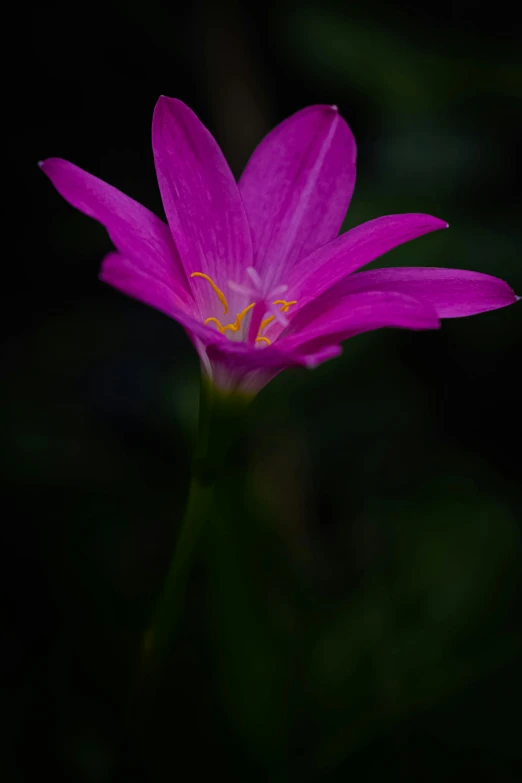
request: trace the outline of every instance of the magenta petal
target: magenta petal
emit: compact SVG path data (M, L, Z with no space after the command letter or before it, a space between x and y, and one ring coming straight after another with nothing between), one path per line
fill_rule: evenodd
M515 302L517 298L509 286L501 280L490 275L471 271L439 268L412 268L405 267L371 270L361 272L347 278L334 287L331 292L332 296L357 293L373 290L400 292L432 305L440 318L453 318L471 315L504 307Z
M296 352L294 354L279 350L276 346L262 347L254 347L243 342L233 342L228 340L217 344L209 345L207 349L208 356L212 360L219 360L238 371L248 372L256 369L271 370L282 369L286 367L305 364L302 353Z
M220 343L207 345L206 352L210 361L212 380L218 386L224 389L234 389L249 392L257 392L272 378L281 371L290 367L304 367L313 368L322 362L339 355L341 351L340 347L329 345L308 351L298 350L287 352L275 346L253 348L245 343L225 341Z
M336 107L318 105L306 108L287 119L266 136L253 153L240 180L239 187L251 229L256 268L269 287L282 282L286 270L337 236L347 210L354 189L356 150L355 141L347 124L339 115Z
M155 107L152 131L153 149L159 185L166 214L172 234L187 274L199 272L209 275L218 287L225 292L229 280L241 281L244 269L252 264L252 248L247 220L235 180L219 147L210 133L191 110L179 100L161 97ZM208 283L193 280L193 289L208 313L215 306L216 298Z
M39 164L42 169L62 196L74 207L103 224L118 250L135 262L144 273L162 282L175 292L178 297L188 305L190 301L186 277L167 225L147 209L112 186L65 160L57 158L50 158Z
M289 326L277 341L275 346L286 352L298 351L307 353L327 345L337 344L341 341L360 333L384 327L394 327L418 330L439 328L439 320L432 307L409 296L393 292L372 291L345 296L339 299L326 298L314 301L294 318Z
M338 356L342 352L340 346L332 345L312 349L308 352L298 351L287 353L279 350L275 347L252 349L242 343L226 343L207 345L206 352L209 362L210 375L214 384L224 390L230 391L234 390L248 394L255 394L282 370L291 367L306 367L311 369L323 362Z
M287 297L298 301L297 307L301 308L308 302L315 298L339 281L397 246L435 230L448 227L446 222L428 215L414 213L393 215L378 218L353 228L300 262L292 271L286 282L289 286Z
M315 301L296 316L283 334L269 347L254 347L245 343L226 341L208 347L208 354L211 359L217 359L245 372L256 369L280 369L291 366L312 366L340 353L339 342L358 333L385 327L395 327L413 329L437 329L441 323L430 306L404 295L386 292L369 292L332 300L331 298Z
M189 311L170 288L164 283L148 275L132 261L117 253L110 253L105 258L102 264L100 279L125 294L155 308L177 321L184 327L204 341L226 341L222 335L206 326Z

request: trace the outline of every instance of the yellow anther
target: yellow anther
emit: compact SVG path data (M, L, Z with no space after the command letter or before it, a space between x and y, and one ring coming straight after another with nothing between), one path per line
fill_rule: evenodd
M223 325L216 317L209 317L204 322L205 325L214 323L222 335L228 330L235 332L240 330L242 321L248 312L256 306L255 302L250 304L239 313L237 314L234 322ZM223 293L209 276L200 272L193 272L190 277L200 277L204 279L209 283L221 302L224 308L224 314L228 314L228 303ZM275 316L271 315L261 321L255 343L263 342L271 346L271 340L261 334L262 330L275 320ZM273 302L274 305L280 305L280 312L286 313L292 305L297 304L297 300L288 301L281 299Z
M205 320L204 323L206 325L212 322L216 324L219 331L223 334L225 331L230 330L237 333L241 327L241 321L250 310L254 307L256 303L252 303L238 314L234 323L222 325L218 319L214 317L210 317Z
M280 308L280 312L288 312L290 306L297 304L297 300L288 301L280 299L281 300L276 300L272 303L275 305L278 304L283 306Z
M229 329L236 332L240 329L242 320L249 311L254 308L256 303L254 302L248 306L236 316L236 320L233 324L229 324L222 328L224 332Z
M265 319L261 322L255 342L263 341L270 345L271 341L267 338L261 335L262 330L275 320L275 315L271 315ZM280 312L288 312L289 307L297 303L297 300L290 301L284 300L276 300L272 303L275 305L281 305Z
M276 316L272 315L262 321L259 328L259 332L260 332L274 320L275 320L275 317Z
M226 298L224 294L209 276L203 273L199 272L195 272L191 274L191 278L198 277L205 279L211 286L224 308L224 314L228 314L228 303Z
M216 317L209 317L204 321L204 325L206 325L212 322L214 322L217 326L218 330L223 334L224 328Z

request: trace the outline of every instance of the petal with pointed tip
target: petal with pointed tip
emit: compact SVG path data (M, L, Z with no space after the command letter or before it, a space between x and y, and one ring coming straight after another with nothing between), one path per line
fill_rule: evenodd
M71 205L104 225L118 250L141 269L145 275L156 279L170 288L185 306L190 306L190 297L186 277L168 227L149 210L115 188L71 163L60 158L48 158L39 165L58 191Z
M309 107L291 116L270 132L254 151L239 182L239 187L250 225L254 249L255 266L269 287L283 280L286 272L295 264L337 236L349 205L355 182L356 145L348 125L339 115L336 107L318 105Z
M370 270L361 272L346 278L330 290L331 296L351 294L374 290L383 291L392 291L411 296L432 306L440 318L452 318L468 316L504 307L515 302L517 298L513 291L505 282L491 275L465 270L438 268L421 268L404 267Z
M447 223L437 218L423 214L410 213L385 216L369 221L350 230L303 260L294 268L286 282L289 287L289 297L299 300L296 307L301 308L309 302L350 274L396 247L432 231L448 227Z
M225 290L229 279L241 282L243 270L252 264L252 250L249 227L236 182L216 141L190 108L178 100L161 96L156 105L153 118L152 139L157 176L167 219L177 248L187 273L200 272L208 275L221 290ZM211 312L216 303L215 295L209 285L193 284L195 294L206 312Z

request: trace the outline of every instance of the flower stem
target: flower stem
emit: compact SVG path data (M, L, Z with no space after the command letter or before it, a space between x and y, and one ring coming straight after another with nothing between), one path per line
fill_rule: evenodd
M159 673L173 642L183 611L186 588L191 566L199 539L205 526L211 518L215 499L215 488L220 469L226 463L226 453L239 428L246 407L251 398L237 395L225 395L203 378L201 386L198 436L194 454L191 480L186 509L180 528L177 542L161 595L150 624L144 636L142 652L143 674Z

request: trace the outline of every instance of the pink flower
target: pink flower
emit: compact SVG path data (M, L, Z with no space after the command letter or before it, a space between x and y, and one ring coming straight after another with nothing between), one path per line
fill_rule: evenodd
M257 147L237 185L214 138L188 107L178 100L161 97L154 111L152 135L155 164L168 226L144 207L107 184L63 159L51 158L40 164L62 196L79 210L104 224L117 250L103 260L101 280L165 313L182 324L198 351L205 372L218 387L255 392L282 369L297 365L311 367L341 353L340 342L357 334L382 327L438 329L440 318L462 317L506 306L518 299L508 285L495 277L470 271L435 268L394 268L357 272L362 267L398 245L448 224L426 214L399 214L374 219L337 237L354 189L356 148L350 129L335 107L318 105L304 109L277 126Z

